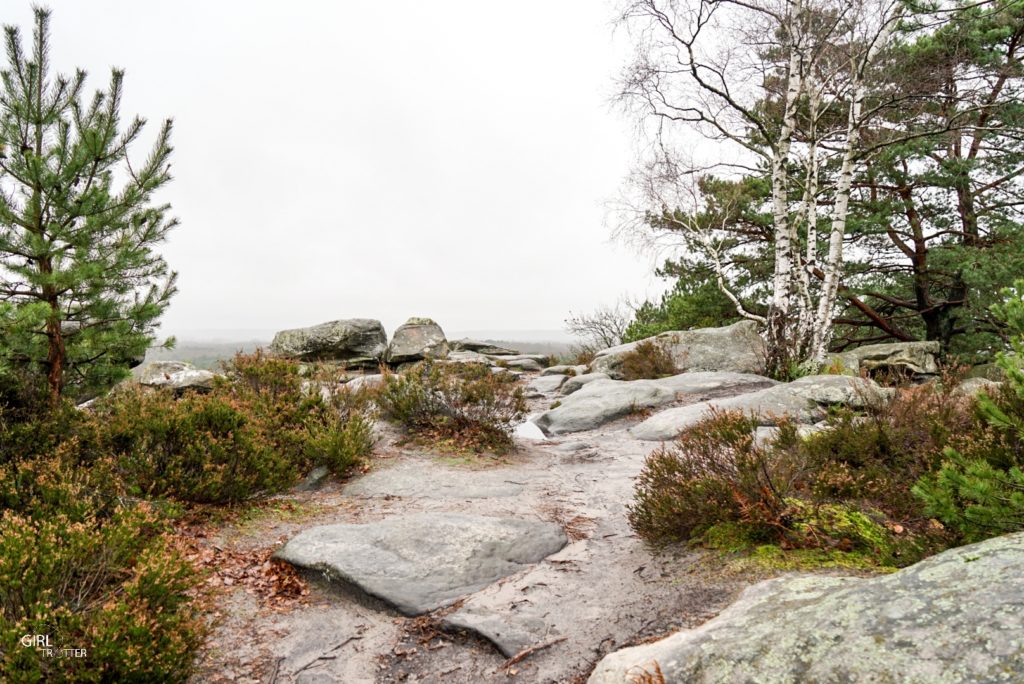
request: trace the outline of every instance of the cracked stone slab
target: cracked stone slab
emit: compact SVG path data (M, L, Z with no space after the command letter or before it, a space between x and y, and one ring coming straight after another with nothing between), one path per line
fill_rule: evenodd
M415 616L441 608L542 560L565 546L567 539L562 526L550 522L449 513L431 513L390 518L369 524L336 524L313 527L294 536L275 556L301 568L322 572L329 580L346 584L383 601L405 615Z

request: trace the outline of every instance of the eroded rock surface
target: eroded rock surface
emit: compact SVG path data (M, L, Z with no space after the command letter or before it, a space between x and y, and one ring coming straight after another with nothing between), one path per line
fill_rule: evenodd
M419 317L414 317L409 319L396 330L388 348L387 357L389 364L399 364L413 362L428 359L442 359L447 357L449 352L448 342L442 329L436 322L429 318Z
M655 662L668 684L698 683L717 684L757 682L767 684L796 684L804 682L865 682L923 684L956 684L972 682L1024 682L1024 550L1024 534L1014 534L947 551L891 575L869 579L816 576L789 576L763 582L747 589L737 601L718 616L695 629L682 631L658 642L621 650L605 657L590 676L588 684L621 684L645 671L653 675Z
M179 392L187 390L206 391L212 388L217 374L211 371L197 369L192 364L178 361L154 361L142 368L138 378L138 383L144 386L153 387L166 387Z
M345 583L381 600L407 615L419 615L450 604L561 549L567 542L564 530L555 523L454 513L424 513L390 518L375 523L322 525L300 532L274 555L301 568L323 572L330 580Z
M891 394L872 381L844 375L807 376L790 383L780 384L754 392L726 398L711 400L665 410L655 414L631 429L633 437L645 440L669 440L706 417L712 409L736 411L754 415L764 425L773 425L784 416L802 424L813 424L825 418L829 406L845 406L860 408L869 403L885 402Z
M625 355L635 350L638 344L648 341L660 346L668 352L679 371L726 371L759 374L764 372L765 358L763 341L757 331L757 324L752 321L741 321L729 326L683 331L669 331L645 340L621 345L600 351L590 365L591 372L604 372L614 378L621 378L620 368Z
M387 348L387 336L379 320L356 318L332 321L309 327L281 331L276 333L269 349L275 354L304 361L338 361L351 366L374 366L381 360Z
M938 373L937 358L940 352L940 343L936 341L917 341L870 345L859 347L835 356L831 363L840 366L846 371L857 375L862 370L870 372L885 371L907 373L914 376L931 376Z

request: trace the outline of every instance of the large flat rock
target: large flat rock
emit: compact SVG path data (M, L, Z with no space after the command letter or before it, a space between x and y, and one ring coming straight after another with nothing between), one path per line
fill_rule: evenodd
M764 425L775 425L779 419L786 417L798 423L807 424L816 423L825 417L829 406L845 406L860 408L870 403L885 401L888 394L874 382L854 377L839 375L807 376L790 383L774 385L754 392L672 408L657 413L631 429L631 434L640 440L670 440L702 420L714 409L722 411L740 411L754 416Z
M592 380L562 399L559 406L540 415L534 422L549 434L562 434L594 429L611 421L639 410L658 407L674 402L681 395L702 394L713 391L754 389L772 385L774 381L759 375L728 372L691 372L656 380L621 381L604 378ZM589 377L585 375L569 379L565 385Z
M567 542L564 530L556 523L449 513L430 513L391 518L369 524L337 524L314 527L294 536L275 556L302 568L323 572L330 580L345 583L381 600L407 615L419 615L446 606L560 550Z
M816 576L787 576L754 585L717 617L695 629L682 631L660 641L615 652L600 660L587 684L623 684L646 671L653 675L656 662L667 684L716 684L747 683L776 684L862 682L921 684L965 684L969 682L1024 682L1024 560L1024 534L1013 534L945 552L891 575L869 579Z
M414 460L401 462L389 467L380 468L353 479L343 489L344 495L370 497L398 497L455 500L500 498L515 496L521 493L523 485L510 481L510 475L499 469L471 470L446 467L431 461Z
M353 366L366 365L373 366L382 358L387 348L387 338L382 324L378 320L357 318L326 322L310 327L279 331L275 335L270 347L271 353L304 361L339 361Z

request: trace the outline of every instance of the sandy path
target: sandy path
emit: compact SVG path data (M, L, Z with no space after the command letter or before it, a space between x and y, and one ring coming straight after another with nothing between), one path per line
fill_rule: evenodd
M260 607L255 599L237 590L220 607L225 616L203 657L197 681L370 683L375 682L568 682L581 681L603 654L628 644L702 622L723 608L741 587L740 579L710 576L699 564L700 554L682 551L654 556L628 528L625 505L631 500L633 482L653 444L632 439L624 430L637 419L627 418L602 428L542 442L523 442L517 452L505 459L460 459L397 446L394 433L384 433L374 471L341 486L332 484L319 491L287 496L316 512L300 522L267 521L241 529L227 528L218 542L235 548L267 547L310 525L332 522L365 522L412 512L445 511L557 521L565 525L572 541L564 550L465 599L462 610L515 630L525 630L533 643L556 642L510 667L492 643L474 634L445 629L441 622L450 609L419 620L402 617L375 601L312 578L310 601L279 613ZM547 396L531 400L534 409L546 407L556 397Z

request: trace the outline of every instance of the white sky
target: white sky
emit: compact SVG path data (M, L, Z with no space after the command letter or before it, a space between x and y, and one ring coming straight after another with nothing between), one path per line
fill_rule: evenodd
M163 250L171 266L180 272L179 293L165 316L162 333L195 339L226 330L257 334L339 318L368 317L382 319L389 333L410 315L430 315L448 330L559 330L568 311L587 311L628 294L654 294L662 288L651 275L652 261L610 241L605 203L615 199L633 157L631 126L610 104L614 78L628 56L625 36L612 33L613 7L603 0L419 0L306 2L47 0L52 10L53 64L64 73L79 65L89 71L88 90L106 85L112 64L127 69L123 114L147 116L152 134L163 117L175 118L173 182L164 195L182 221ZM2 22L20 25L26 43L32 38L28 0L3 0Z

